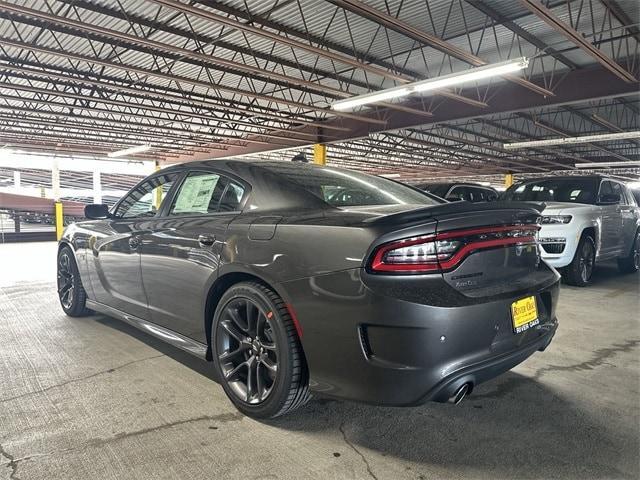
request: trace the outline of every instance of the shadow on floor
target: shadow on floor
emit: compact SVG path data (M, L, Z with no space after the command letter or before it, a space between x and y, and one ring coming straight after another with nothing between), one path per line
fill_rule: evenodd
M633 284L637 285L640 284L640 275L637 273L621 273L618 268L615 261L608 261L597 265L594 271L591 282L587 287L573 287L568 285L563 281L562 283L564 288L575 288L579 290L586 289L593 287L612 287Z
M640 446L637 436L624 439L609 425L601 424L573 402L564 398L542 383L514 372L508 372L502 376L478 387L471 396L459 405L428 403L422 406L407 408L376 407L326 399L315 399L304 409L291 415L267 422L274 427L297 432L319 432L338 429L342 435L346 446L361 453L363 447L387 456L433 467L470 469L494 474L494 478L638 478L618 468L620 458L625 458L628 465Z
M102 315L96 315L93 319L107 327L115 329L135 338L143 343L189 368L194 371L218 383L219 383L217 375L210 362L183 351L138 329L123 321Z

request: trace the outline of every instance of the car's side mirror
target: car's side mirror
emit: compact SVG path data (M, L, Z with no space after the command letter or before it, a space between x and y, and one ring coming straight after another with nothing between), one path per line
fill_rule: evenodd
M89 204L85 206L84 213L86 218L91 219L105 219L110 217L108 205L104 204Z
M618 194L604 194L600 195L598 200L598 204L603 205L612 205L619 204L621 200L621 196Z

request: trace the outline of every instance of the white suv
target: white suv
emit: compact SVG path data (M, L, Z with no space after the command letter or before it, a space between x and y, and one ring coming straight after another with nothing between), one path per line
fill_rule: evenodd
M597 176L568 176L540 178L515 184L504 193L503 199L507 201L526 201L541 202L545 204L539 237L542 257L546 262L562 271L567 283L578 286L586 286L590 281L596 262L616 258L621 272L637 272L640 268L640 210L630 190L622 183L614 179Z

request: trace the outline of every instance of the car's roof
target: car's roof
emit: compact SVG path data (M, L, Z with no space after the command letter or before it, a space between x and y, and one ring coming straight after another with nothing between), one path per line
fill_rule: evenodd
M595 180L604 179L608 179L610 178L600 175L558 175L554 176L550 176L533 178L522 180L517 182L518 184L533 183L542 181L555 180L583 179L590 179Z
M493 189L493 187L472 182L425 182L420 185L439 186L470 186L482 188Z

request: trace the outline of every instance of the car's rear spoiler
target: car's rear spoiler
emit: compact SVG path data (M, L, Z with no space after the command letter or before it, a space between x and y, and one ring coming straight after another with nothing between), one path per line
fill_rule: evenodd
M540 214L546 207L546 203L524 202L512 201L514 202L500 201L475 203L464 201L458 201L423 208L396 213L368 220L373 224L410 223L423 221L445 215L450 215L459 213L496 211L515 210L534 212Z

